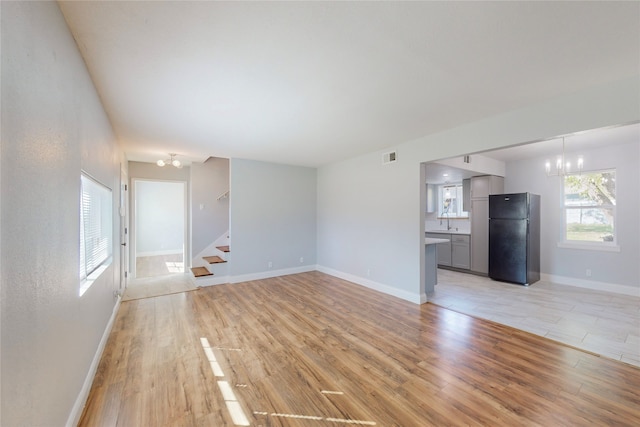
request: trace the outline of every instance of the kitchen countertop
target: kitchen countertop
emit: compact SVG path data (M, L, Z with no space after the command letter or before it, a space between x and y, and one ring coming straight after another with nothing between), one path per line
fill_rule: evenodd
M466 235L470 235L469 231L460 230L462 231L450 230L427 230L424 232L429 233L449 234Z
M429 238L425 238L425 245L429 245L441 243L449 243L449 240L447 239Z

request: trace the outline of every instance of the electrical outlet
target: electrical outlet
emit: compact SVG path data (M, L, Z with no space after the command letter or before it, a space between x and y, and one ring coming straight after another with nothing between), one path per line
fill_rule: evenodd
M369 275L370 277L370 269L367 269L366 273L368 277Z
M300 257L299 260L300 263L303 263L304 261L304 257Z
M268 263L268 268L272 268L273 266L273 264L270 260Z
M587 269L586 271L586 275L587 277L591 277L592 274L591 269Z

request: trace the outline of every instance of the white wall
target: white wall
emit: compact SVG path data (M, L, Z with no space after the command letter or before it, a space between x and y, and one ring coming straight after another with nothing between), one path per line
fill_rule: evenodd
M192 223L192 253L194 257L222 235L229 230L229 198L216 199L222 194L229 189L229 159L211 157L203 164L191 164L191 201Z
M230 208L231 258L229 274L237 281L243 278L267 276L271 273L304 268L313 269L316 263L316 169L312 168L285 165L238 159L231 159L230 168ZM268 262L272 262L272 267L268 267ZM305 258L301 264L300 257Z
M640 120L639 82L637 77L578 93L571 94L419 139L394 146L384 150L322 167L318 172L318 264L353 280L415 302L424 301L424 218L425 192L421 173L420 162L436 160L538 140L579 131ZM398 163L388 166L381 166L382 153L394 148L398 151Z
M640 222L639 218L640 206L640 134L638 140L633 143L607 147L607 141L602 141L603 148L590 151L580 151L586 162L585 168L589 170L616 169L616 196L617 204L616 231L620 252L608 252L563 248L558 247L558 243L561 239L563 215L561 195L563 180L558 177L546 177L544 170L545 158L537 158L508 163L505 181L505 192L531 192L541 195L541 273L553 276L557 282L576 283L566 278L574 278L591 281L593 286L605 290L613 287L609 285L628 286L638 290L640 286L640 265L638 258L640 251ZM592 277L586 277L586 269L591 269ZM571 152L567 151L567 156L571 156Z
M185 240L186 183L178 182L134 180L136 204L135 208L136 256L150 256L183 253Z
M118 189L121 155L109 122L81 57L56 2L1 2L2 74L1 178L2 189L1 234L2 352L2 426L65 426L83 385L116 303L113 293L118 289L119 271L118 243L119 239ZM79 297L79 213L81 168L112 189L114 196L114 262L83 296Z

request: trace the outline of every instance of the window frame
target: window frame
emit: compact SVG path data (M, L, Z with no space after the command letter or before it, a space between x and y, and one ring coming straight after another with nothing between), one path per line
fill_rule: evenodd
M437 200L437 218L440 219L469 219L469 212L463 210L464 198L463 188L462 183L450 183L446 184L442 184L438 185ZM444 197L444 192L446 188L455 188L456 194L457 205L459 208L459 213L451 214L444 213L443 206L445 198Z
M577 176L587 174L592 174L613 173L614 179L618 178L616 168L608 168L604 169L578 172L568 174L562 178L561 199L562 216L561 233L561 239L557 247L580 249L619 252L618 239L617 202L617 182L616 180L615 193L616 204L607 204L599 205L595 204L582 206L567 206L566 201L566 178L572 176ZM568 240L567 213L571 210L583 210L585 209L609 209L612 211L613 225L613 241L578 240Z
M85 171L81 171L80 184L79 217L79 266L78 270L80 283L79 296L83 295L100 275L112 264L113 258L113 193L112 189L98 181ZM90 239L105 239L104 245L100 241L96 244L88 244ZM92 215L99 215L87 224L86 219ZM88 257L88 250L92 250L92 256ZM94 204L89 200L93 195Z

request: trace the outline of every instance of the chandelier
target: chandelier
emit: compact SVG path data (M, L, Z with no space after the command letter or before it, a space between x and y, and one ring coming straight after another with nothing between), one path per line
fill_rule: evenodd
M182 168L182 165L180 161L174 158L178 155L176 154L169 153L170 157L169 159L162 160L162 159L157 161L156 164L160 167L164 167L165 165L169 164L177 168Z
M555 166L555 170L552 171L551 162L549 159L546 160L545 165L546 176L564 176L572 174L571 167L572 167L571 162L566 159L565 154L565 139L563 136L562 141L562 154L557 156ZM581 155L577 157L576 168L577 172L581 172L583 168L584 164L583 156Z

